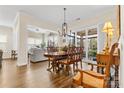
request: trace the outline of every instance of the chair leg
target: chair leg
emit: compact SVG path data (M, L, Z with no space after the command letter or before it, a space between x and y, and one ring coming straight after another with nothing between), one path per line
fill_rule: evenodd
M78 70L78 62L76 62L76 67Z
M49 60L48 67L49 69L50 67L50 62Z
M110 77L108 83L108 88L111 88L111 82Z
M68 73L69 76L69 65L66 65L66 70Z
M49 63L48 64L48 68L50 68L50 59L48 59Z
M59 73L60 69L60 65L61 64L57 63L57 68L58 68L57 70Z
M119 70L119 66L115 66L115 77L114 75L115 79L115 88L119 88L119 82L118 75L119 77L118 73L119 74L118 68Z
M82 61L80 61L81 68L82 70Z
M99 74L99 67L97 67L97 71Z
M53 72L55 71L55 62L54 61L52 62Z
M61 65L62 69L64 69L64 65L62 63Z
M75 62L73 65L73 72L75 72Z
M101 73L104 74L104 67L101 68Z

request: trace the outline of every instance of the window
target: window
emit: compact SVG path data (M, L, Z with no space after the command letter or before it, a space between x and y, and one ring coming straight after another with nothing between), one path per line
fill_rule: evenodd
M81 38L77 37L77 46L79 47L80 46Z
M41 47L42 39L40 38L29 37L28 40L28 49L35 47Z
M7 36L5 35L0 35L0 50L1 48L4 52L6 50L7 44Z
M96 60L97 48L97 37L90 37L92 38L88 38L88 45L89 43L88 48L88 59L90 60L94 60L95 61Z
M0 35L0 43L6 43L7 41L7 36L5 35Z
M71 35L67 35L67 40L69 41L69 45L73 46L74 44L75 46L75 34L73 33L69 34Z
M78 35L77 40L77 46L83 46L84 47L83 54L83 59L87 58L85 59L87 60L91 60L95 61L96 60L97 48L97 28L91 28L93 29L88 29L88 30L87 34L85 30L78 32L77 33L77 37ZM80 39L79 37L80 35Z
M40 39L35 39L35 44L38 45L42 43Z
M94 29L89 29L88 32L88 59L91 60L95 61L96 60L97 48L97 28L92 28Z
M38 45L42 43L42 40L41 40L37 38L28 38L28 44Z
M28 44L34 44L34 39L32 38L28 38Z
M86 34L84 29L83 31L77 32L77 45L78 47L81 46L84 48L83 51L83 59L87 58L86 57Z
M53 47L58 46L58 35L55 33L49 32L51 33L47 36L49 37L45 37L47 38L47 42L45 43L47 43L47 47L51 47L55 46Z

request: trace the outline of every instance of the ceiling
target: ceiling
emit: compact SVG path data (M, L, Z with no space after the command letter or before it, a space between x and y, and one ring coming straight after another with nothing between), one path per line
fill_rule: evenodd
M59 5L12 5L6 6L8 5L4 6L6 5L0 5L0 25L11 26L13 25L14 19L16 15L16 14L18 11L22 11L31 15L37 18L45 21L50 22L56 25L60 26L63 22L63 8L67 8L66 15L67 23L70 22L74 21L82 19L80 20L82 20L86 18L90 17L94 15L99 14L103 12L109 10L107 9L112 8L115 6L109 5L63 5L65 6Z
M47 34L53 33L54 34L58 34L56 33L58 32L47 29L40 28L36 26L31 25L27 25L27 31L29 31L33 33L34 32L39 34L43 34L46 33L44 34L48 33Z

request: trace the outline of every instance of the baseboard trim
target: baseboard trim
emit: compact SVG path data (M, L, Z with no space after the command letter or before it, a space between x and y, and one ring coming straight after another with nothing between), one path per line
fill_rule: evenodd
M18 64L17 62L17 67L27 66L28 63Z
M2 60L10 60L12 58L2 58Z
M37 61L33 62L35 61L29 61L32 63L38 63L47 61L49 60L43 60L41 61Z

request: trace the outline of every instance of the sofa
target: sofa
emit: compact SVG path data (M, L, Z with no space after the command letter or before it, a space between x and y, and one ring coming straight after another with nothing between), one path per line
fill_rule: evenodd
M43 61L48 60L44 55L45 51L44 49L40 48L32 48L29 50L29 54L30 60L32 63Z

